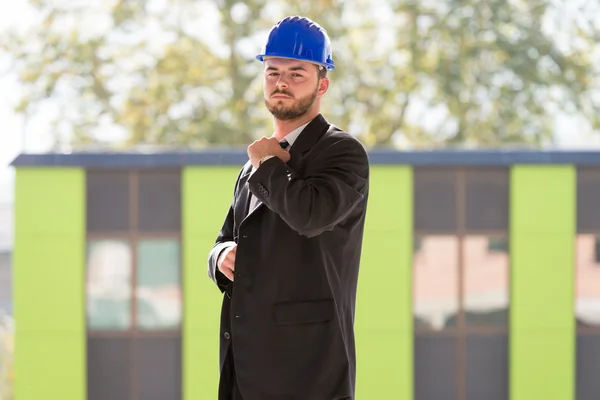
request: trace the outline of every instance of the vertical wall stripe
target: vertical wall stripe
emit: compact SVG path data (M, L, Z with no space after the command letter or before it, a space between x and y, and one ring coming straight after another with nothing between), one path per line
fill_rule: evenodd
M574 239L576 224L576 178L574 166L514 166L511 172L511 227L510 240L512 264L510 338L510 357L511 400L574 400L574 372L575 342L573 296L574 264Z
M392 398L396 400L413 400L413 345L412 300L413 196L412 171L410 167L373 166L371 172L371 186L359 282L355 323L357 356L357 399Z
M15 199L15 239L13 267L14 313L16 324L15 347L15 398L21 400L57 399L66 400L80 400L86 398L86 333L84 304L85 236L85 175L83 169L51 168L18 168L16 172Z
M182 220L184 313L183 324L183 400L214 400L217 396L219 373L219 330L222 295L216 286L208 277L207 268L208 254L222 225L233 198L233 188L240 168L216 167L185 167L182 173Z

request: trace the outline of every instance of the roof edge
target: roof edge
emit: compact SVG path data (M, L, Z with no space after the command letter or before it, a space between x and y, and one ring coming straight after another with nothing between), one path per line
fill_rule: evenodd
M120 169L125 168L172 168L199 165L241 166L248 161L246 149L224 149L178 152L135 153L131 152L113 152L49 153L33 154L29 153L19 154L9 165L16 167L71 167ZM560 164L600 166L600 150L502 150L457 150L451 149L429 150L412 150L408 151L381 149L368 150L369 159L372 165L452 166L506 166L518 164Z

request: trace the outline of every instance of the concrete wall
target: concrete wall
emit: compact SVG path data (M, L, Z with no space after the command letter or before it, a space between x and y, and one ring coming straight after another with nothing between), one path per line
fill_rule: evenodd
M12 296L11 273L11 255L8 251L0 252L0 315L7 314L12 314Z
M11 269L11 254L13 243L13 207L12 203L4 202L0 202L0 315L7 313L12 315L12 306Z

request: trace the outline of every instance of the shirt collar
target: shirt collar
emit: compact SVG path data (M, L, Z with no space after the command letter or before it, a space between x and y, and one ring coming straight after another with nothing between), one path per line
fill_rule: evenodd
M289 148L293 145L295 141L303 130L310 122L309 120L309 122L295 129L284 137L284 138L289 144Z

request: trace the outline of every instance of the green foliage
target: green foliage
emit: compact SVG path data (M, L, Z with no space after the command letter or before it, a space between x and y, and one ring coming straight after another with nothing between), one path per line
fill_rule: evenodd
M13 55L24 93L16 111L34 115L41 105L53 102L59 110L55 124L49 128L58 140L72 140L76 147L97 143L108 128L118 126L123 133L122 147L139 144L169 146L247 145L254 138L271 133L271 122L262 102L262 66L254 59L270 26L285 15L300 14L313 18L326 28L332 38L336 70L329 74L332 84L322 110L332 122L358 135L369 146L391 145L398 138L417 146L437 144L495 146L505 144L540 144L551 139L556 112L582 114L595 129L600 129L600 103L591 93L600 89L598 66L594 64L593 53L598 47L598 31L585 21L552 31L551 13L561 16L551 1L461 0L420 1L415 0L349 1L324 0L307 2L208 0L165 0L162 8L151 2L116 1L109 7L52 6L54 2L39 0L30 2L39 12L41 22L23 33L9 32L0 39L1 45Z

